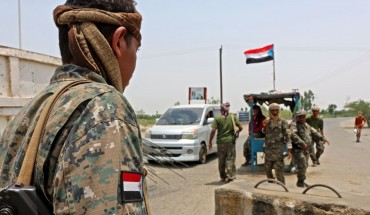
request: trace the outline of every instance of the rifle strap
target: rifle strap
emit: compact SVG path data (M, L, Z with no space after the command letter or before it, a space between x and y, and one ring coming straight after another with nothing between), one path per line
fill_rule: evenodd
M234 118L234 117L231 113L231 117L233 125L234 133L236 132L236 124Z
M41 111L40 116L37 122L27 148L26 152L19 175L17 180L17 184L22 184L28 186L31 184L32 177L35 163L38 149L42 136L44 132L44 128L46 124L51 111L54 105L60 96L70 88L77 85L87 83L92 83L88 80L79 80L77 81L69 82L56 91L48 100L45 106Z

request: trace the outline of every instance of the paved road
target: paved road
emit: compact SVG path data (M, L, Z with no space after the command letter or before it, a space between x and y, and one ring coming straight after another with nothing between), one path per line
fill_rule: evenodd
M364 129L361 143L355 143L355 136L352 132L352 119L325 119L325 134L330 141L330 145L326 147L326 151L321 160L321 165L317 167L309 167L307 176L308 178L307 183L321 183L328 184L332 186L345 196L348 193L363 196L364 201L370 202L370 129ZM194 163L188 163L188 167L180 169L172 169L187 178L183 179L170 171L166 168L156 165L148 164L150 168L167 181L169 185L157 179L157 184L153 181L149 181L149 191L152 215L207 215L214 214L214 190L225 184L219 182L219 176L217 167L218 163L215 155L208 156L208 160L207 164L201 165ZM266 179L262 169L253 174L248 167L240 167L244 160L242 153L242 145L247 137L244 125L244 130L237 143L237 181L242 181L255 184L258 180ZM288 188L295 188L296 175L287 175L286 178Z

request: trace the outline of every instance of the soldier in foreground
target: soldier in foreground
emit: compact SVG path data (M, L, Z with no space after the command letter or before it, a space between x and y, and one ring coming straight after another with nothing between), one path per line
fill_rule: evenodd
M68 0L65 4L54 9L54 19L59 31L59 42L63 65L57 69L48 86L29 103L22 110L8 125L0 141L0 188L13 184L17 179L27 146L41 111L52 94L69 82L79 80L87 80L91 82L72 87L59 98L51 112L38 149L36 165L33 174L33 184L41 195L45 196L55 214L147 214L148 208L144 202L142 183L144 173L140 131L133 108L122 94L129 83L136 65L136 54L141 42L140 28L141 24L141 15L135 10L135 2L131 0ZM127 189L132 182L138 185L136 189Z
M236 177L236 169L235 164L236 156L235 147L236 139L242 129L242 127L238 119L229 113L230 104L228 102L221 104L221 115L216 116L211 126L212 128L209 141L209 151L212 147L212 142L217 129L217 134L218 164L219 174L222 182L229 182L233 181Z
M284 184L285 184L284 169L284 151L287 146L288 150L288 157L290 160L291 154L290 155L291 146L290 133L289 126L287 121L279 117L280 107L277 103L273 103L269 105L269 118L264 121L264 126L262 130L266 135L265 140L265 167L267 178L273 179L272 169L274 169L277 180Z
M296 184L299 187L304 187L308 185L305 184L306 176L306 172L308 165L309 145L312 144L312 138L318 141L319 140L324 141L324 143L329 143L320 133L309 125L306 121L306 113L303 109L296 112L296 121L290 124L292 144L293 148L292 147L293 162L296 167L296 171L298 180Z
M323 119L319 117L320 108L317 106L313 106L311 110L312 110L312 114L306 121L309 125L318 131L323 137L324 135L324 126ZM313 139L313 142L311 146L310 144L309 150L311 159L313 164L312 166L315 167L316 165L320 165L320 163L319 159L323 153L325 148L323 143L322 141ZM315 145L316 147L316 154L315 151Z

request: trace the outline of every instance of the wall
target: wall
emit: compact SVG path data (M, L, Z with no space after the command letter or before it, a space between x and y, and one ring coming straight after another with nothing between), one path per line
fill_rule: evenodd
M18 113L22 106L25 104L40 91L47 86L57 66L61 65L61 61L59 58L8 47L0 46L0 132L2 132L7 123L14 115Z

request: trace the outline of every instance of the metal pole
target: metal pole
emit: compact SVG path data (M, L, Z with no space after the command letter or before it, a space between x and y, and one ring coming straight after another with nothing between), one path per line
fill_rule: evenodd
M18 0L18 13L19 29L19 49L22 49L22 38L21 34L22 36L21 31L21 0Z
M275 91L276 90L275 85L275 79L276 81L275 72L275 57L274 55L273 64L273 90Z
M222 76L222 44L220 50L219 48L220 63L220 102L222 105L223 101L223 91Z

